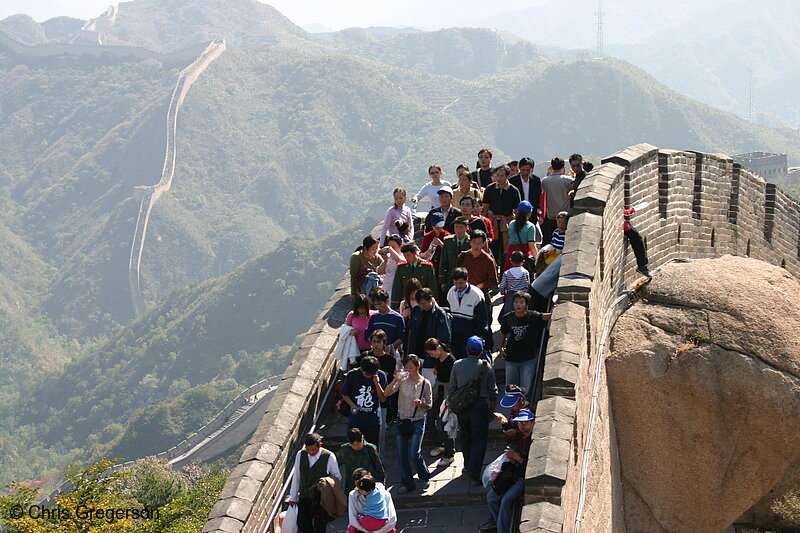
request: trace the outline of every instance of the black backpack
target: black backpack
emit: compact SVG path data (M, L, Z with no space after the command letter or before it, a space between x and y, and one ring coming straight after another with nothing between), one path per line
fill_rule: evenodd
M449 394L447 399L450 410L457 415L467 412L477 400L479 393L480 382L489 364L485 360L480 359L478 365L478 369L474 378L467 384L457 389Z

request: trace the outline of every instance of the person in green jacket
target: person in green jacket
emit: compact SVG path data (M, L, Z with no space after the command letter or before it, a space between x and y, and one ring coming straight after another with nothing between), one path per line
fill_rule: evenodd
M467 233L468 223L466 218L460 217L454 221L454 235L446 236L443 241L443 245L439 264L438 275L439 290L441 294L446 294L453 283L452 276L452 271L457 265L457 260L460 253L470 249L470 239Z
M391 307L397 311L404 296L404 288L407 281L412 278L416 278L421 282L422 286L430 288L433 292L435 298L438 298L438 285L432 262L420 259L418 255L419 249L415 243L407 243L402 246L401 251L406 261L398 264L392 288L392 298Z

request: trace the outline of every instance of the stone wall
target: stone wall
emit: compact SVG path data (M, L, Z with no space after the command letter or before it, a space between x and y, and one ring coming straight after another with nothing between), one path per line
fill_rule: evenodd
M167 53L160 53L145 48L133 46L88 44L50 43L31 45L25 43L4 31L0 31L0 46L5 48L20 56L31 58L43 58L69 55L74 56L88 56L103 59L111 59L129 61L139 61L147 59L154 59L165 65L172 66L185 65L191 63L209 46L209 42L199 43L178 51Z
M613 418L609 405L602 360L598 362L605 323L624 309L626 292L638 277L634 255L624 242L622 208L648 200L649 206L633 217L633 224L646 240L651 269L677 258L699 259L729 254L753 257L785 268L796 277L800 277L800 204L760 177L734 163L731 156L661 149L642 143L608 157L583 181L575 201L577 215L570 220L552 323L544 374L544 399L539 405L526 481L525 503L520 530L524 532L624 531L621 494Z
M304 336L265 413L212 510L202 532L229 533L261 533L270 520L270 515L277 501L283 494L282 488L302 436L311 429L315 413L321 408L325 393L337 373L338 364L333 355L339 329L351 307L349 297L349 275L346 275L324 307L315 322Z

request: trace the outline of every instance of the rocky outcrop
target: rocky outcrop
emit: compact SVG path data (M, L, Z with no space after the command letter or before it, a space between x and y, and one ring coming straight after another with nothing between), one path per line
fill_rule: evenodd
M614 417L623 489L624 515L627 532L676 532L713 533L721 532L755 504L800 463L800 283L783 269L752 259L726 256L684 264L670 264L657 274L645 292L644 299L625 312L613 330L606 367L610 401Z

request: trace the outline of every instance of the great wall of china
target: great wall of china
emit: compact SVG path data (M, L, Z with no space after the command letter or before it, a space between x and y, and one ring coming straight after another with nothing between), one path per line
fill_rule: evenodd
M571 533L578 530L597 532L615 530L612 492L618 471L614 449L613 425L609 418L608 395L597 358L605 322L623 309L625 292L637 276L632 252L624 244L622 206L648 201L651 207L636 216L636 226L646 239L652 269L676 258L699 259L729 254L752 257L780 266L800 278L800 204L775 187L737 164L727 155L661 149L642 143L609 156L583 181L575 201L577 215L571 219L563 258L544 371L543 399L537 406L537 421L527 470L520 531L524 533ZM286 476L301 436L313 426L314 415L326 401L325 394L337 371L333 355L338 329L349 307L347 278L343 279L300 344L263 417L210 514L203 532L226 533L275 531L275 510L284 493Z

